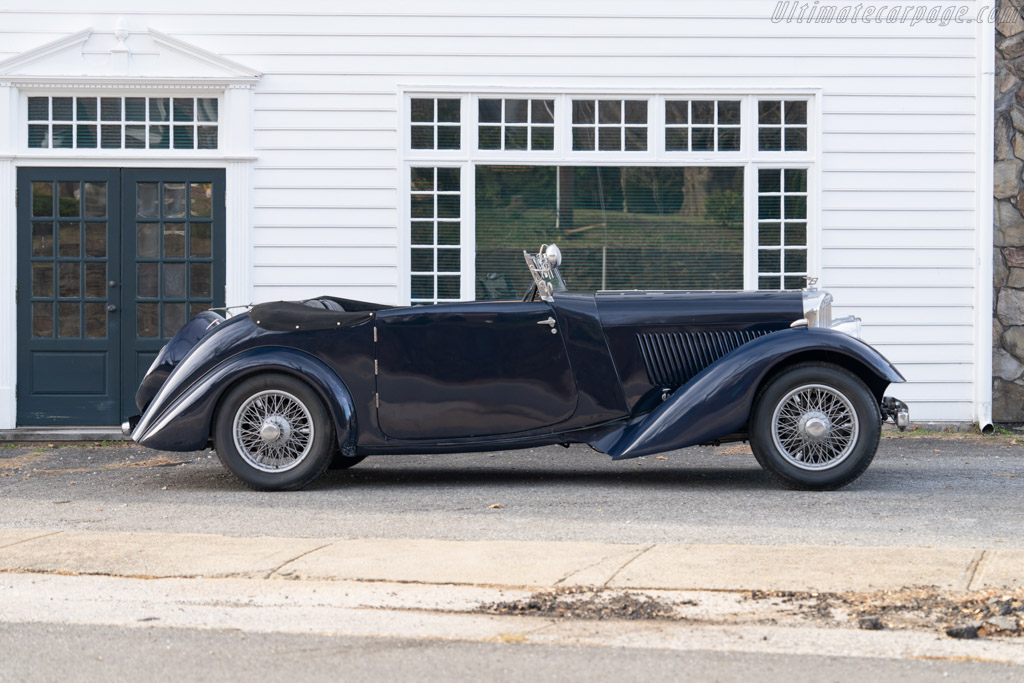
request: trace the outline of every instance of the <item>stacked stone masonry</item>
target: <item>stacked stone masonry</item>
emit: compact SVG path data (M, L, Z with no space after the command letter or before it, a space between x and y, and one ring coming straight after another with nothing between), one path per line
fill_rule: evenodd
M1024 21L1019 14L1024 0L996 0L997 10L995 67L994 224L993 408L993 418L995 422L1012 423L1024 422L1024 212L1024 88ZM1001 10L1010 5L1019 11L1004 17Z

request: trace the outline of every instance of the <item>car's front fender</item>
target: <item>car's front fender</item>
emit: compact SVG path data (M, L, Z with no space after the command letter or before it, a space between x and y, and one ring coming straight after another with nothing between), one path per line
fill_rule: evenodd
M793 328L766 335L744 345L707 367L652 411L590 442L592 446L619 459L642 456L709 442L745 430L758 388L774 370L786 364L806 359L839 364L859 375L880 399L886 385L906 381L893 365L871 346L855 338L833 330L814 328Z
M261 347L248 350L231 357L208 371L181 391L175 392L161 391L147 409L131 435L134 441L149 448L174 451L187 451L205 448L209 442L215 410L223 394L239 380L258 373L279 372L292 375L310 384L320 395L331 414L335 424L339 447L343 453L353 454L356 436L355 413L353 401L345 385L335 372L315 357L294 349L275 347Z

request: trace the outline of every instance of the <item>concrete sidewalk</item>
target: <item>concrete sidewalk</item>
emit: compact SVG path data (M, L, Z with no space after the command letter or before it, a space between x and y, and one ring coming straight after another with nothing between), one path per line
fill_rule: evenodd
M80 574L151 578L243 578L376 581L540 588L576 585L634 589L691 590L780 590L833 592L892 590L914 586L930 586L957 591L1024 586L1024 550L930 547L695 545L635 545L585 542L455 541L416 539L365 539L343 540L275 537L232 537L216 535L0 529L0 572Z

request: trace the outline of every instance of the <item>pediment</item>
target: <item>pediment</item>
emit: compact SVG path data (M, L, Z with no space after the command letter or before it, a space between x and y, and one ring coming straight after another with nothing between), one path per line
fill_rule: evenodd
M115 30L111 32L99 32L89 28L64 37L0 62L0 80L10 82L61 83L75 84L98 83L143 83L157 85L204 84L209 85L254 84L262 74L255 70L199 47L152 29L141 31Z

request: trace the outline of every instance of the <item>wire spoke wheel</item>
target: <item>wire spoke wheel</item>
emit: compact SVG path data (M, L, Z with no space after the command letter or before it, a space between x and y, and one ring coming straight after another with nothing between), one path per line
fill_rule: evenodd
M274 389L257 392L244 401L235 412L232 428L234 444L239 454L249 466L264 472L279 473L297 467L310 453L314 440L314 422L309 410L297 396L283 390Z
M860 426L856 412L850 399L835 387L819 384L804 384L788 392L776 405L771 420L772 438L775 446L786 461L799 469L815 471L832 468L844 461L856 447Z

